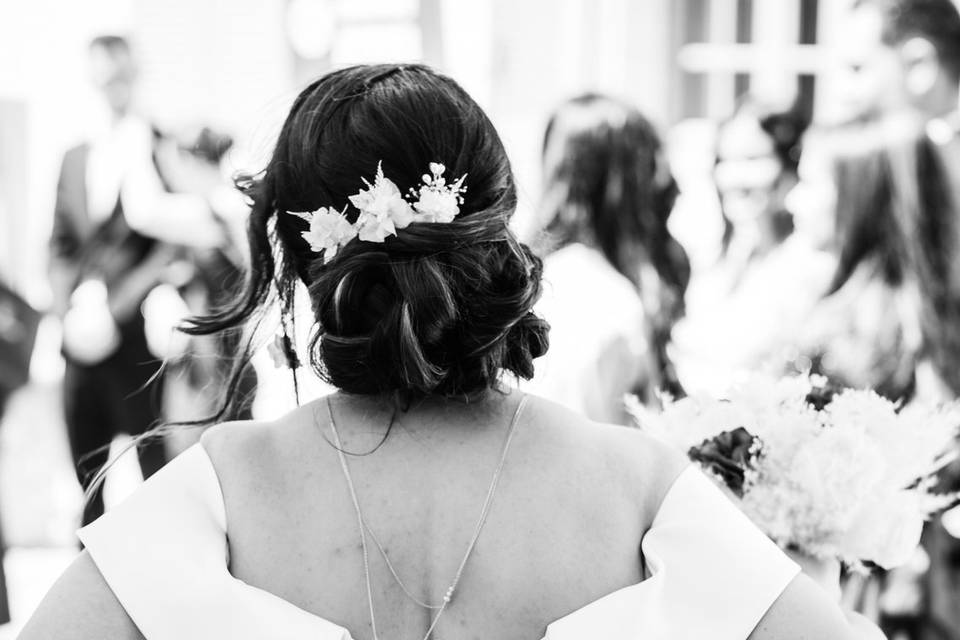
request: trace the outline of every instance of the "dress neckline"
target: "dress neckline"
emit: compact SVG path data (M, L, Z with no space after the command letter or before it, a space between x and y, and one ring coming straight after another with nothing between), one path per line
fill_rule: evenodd
M226 638L253 640L268 637L280 640L352 640L349 629L265 590L248 584L230 573L225 507L216 472L204 448L197 443L150 479L139 491L77 534L121 605L145 637L154 640ZM691 465L680 473L664 495L653 522L640 541L644 579L600 597L545 625L542 640L575 640L585 638L711 638L735 640L746 638L800 570L705 476Z
M349 629L319 615L309 611L279 596L259 587L250 584L234 576L228 569L227 573L232 581L240 587L272 599L293 610L316 621L328 631L335 631L340 640L354 640ZM546 635L539 640L547 640L551 627L564 625L572 619L586 614L586 612L600 608L605 604L613 601L643 585L647 580L646 578L639 582L619 588L596 599L547 624L545 628ZM216 488L218 502L221 508L220 519L225 537L227 533L226 510L222 490L215 467L202 443L195 444L203 453L203 457L217 481ZM680 475L685 475L692 467L687 467Z
M273 599L303 615L310 617L328 629L332 628L337 631L338 640L354 640L350 630L328 619L307 610L279 596L261 588L249 584L240 579L235 577L230 574L232 579L243 588L261 594L265 597ZM573 618L585 615L587 611L591 611L617 599L636 589L645 583L646 579L640 582L625 586L608 593L578 608L547 624L545 628L546 635L538 640L547 640L551 627L559 626L564 624Z

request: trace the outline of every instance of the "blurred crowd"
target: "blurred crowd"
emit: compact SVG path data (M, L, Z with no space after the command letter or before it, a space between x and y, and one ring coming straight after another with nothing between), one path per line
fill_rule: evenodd
M847 114L841 122L819 122L809 108L774 106L747 94L714 130L711 197L722 215L722 232L714 252L697 255L675 231L673 213L704 205L690 198L674 175L664 135L636 107L614 96L589 92L566 101L544 120L541 193L527 241L545 258L545 288L538 310L551 324L550 348L527 387L600 421L627 423L622 397L633 392L654 408L663 396L721 392L750 371L822 373L836 387L871 388L895 401L949 401L960 395L960 18L952 0L859 0L845 17L843 45L832 62L844 76L834 112ZM165 131L134 109L137 62L130 42L119 36L101 36L88 46L90 76L111 112L111 126L62 157L49 252L52 313L62 326L64 424L79 485L87 488L101 470L117 434L141 435L160 422L250 418L258 387L258 370L234 359L243 336L193 337L172 330L184 317L211 312L229 296L244 269L246 204L222 166L233 140L211 126ZM929 523L915 563L866 581L851 577L845 598L878 620L890 638L960 638L960 529L947 517ZM8 397L28 381L32 347L42 315L0 283L0 413ZM135 441L142 476L149 477L185 445L160 436ZM103 497L93 491L81 515L85 525L104 511ZM944 490L960 490L960 471L948 467L942 478ZM245 370L238 389L222 388L232 366ZM9 619L0 561L0 625ZM243 398L228 414L220 411L223 397Z

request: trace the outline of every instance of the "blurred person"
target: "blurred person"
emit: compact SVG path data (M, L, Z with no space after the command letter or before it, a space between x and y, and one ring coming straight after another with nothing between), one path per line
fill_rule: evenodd
M732 279L731 286L735 287L752 260L759 259L780 245L793 232L793 219L784 206L784 198L796 183L799 140L807 124L798 112L772 112L748 98L743 100L733 115L718 126L714 178L725 224L722 260Z
M0 424L2 421L7 403L14 392L28 382L31 357L41 316L37 311L6 283L0 273ZM2 520L0 520L0 627L10 621L10 613L6 579L3 564L6 548L3 532Z
M957 207L960 202L960 117L957 106L960 83L960 12L953 0L858 0L850 14L843 44L844 74L839 85L851 114L872 119L908 110L927 127L927 135L913 136L923 146L934 143L931 150L937 157L936 163L943 168L942 182L949 193L939 197L946 203L949 199L951 211L939 215L942 221L934 223L944 232L941 247L935 247L914 232L910 248L913 255L922 256L925 252L942 263L939 275L929 273L918 280L918 285L942 287L942 292L927 291L921 298L928 302L939 297L940 313L925 312L925 339L929 344L939 343L937 348L927 348L919 370L920 394L933 397L955 397L960 391L960 376L948 362L960 348L960 339L949 338L951 322L935 321L951 303L946 298L960 298L960 278L952 274L960 272L960 253L944 240L958 234L947 222L960 214ZM929 214L916 218L932 223L935 211L949 205L935 205ZM930 269L929 260L920 259L914 265ZM929 184L930 180L920 177L920 184Z
M220 424L119 506L79 532L87 547L57 581L24 629L21 640L56 638L318 638L441 637L585 639L626 637L730 640L875 639L877 630L842 609L682 455L636 429L597 424L566 408L501 385L503 375L531 378L534 360L548 350L548 325L532 311L541 291L542 263L509 228L518 192L503 144L488 117L458 84L422 65L363 65L336 70L307 86L294 102L266 169L244 183L254 199L248 234L252 259L244 290L222 311L195 323L191 330L204 335L254 322L276 302L285 313L298 283L307 285L315 316L312 368L339 389L271 421Z
M110 111L109 126L99 136L66 152L60 171L50 247L50 273L55 312L62 318L63 348L66 364L63 385L65 418L72 455L81 485L107 460L107 447L117 433L139 434L152 426L160 416L161 383L151 384L160 362L149 349L141 306L149 292L160 282L179 248L171 242L213 247L223 241L223 230L210 214L207 201L192 194L170 194L157 168L157 152L164 137L134 110L134 91L137 69L130 43L120 36L101 36L92 41L88 50L91 78ZM163 442L142 442L138 452L142 474L148 478L166 462ZM103 510L102 495L97 495L85 505L83 523L92 522Z
M956 110L958 90L960 86L960 14L953 0L857 0L847 18L839 44L840 73L836 85L846 117L871 119L905 110L915 111L925 120L950 114Z
M942 120L917 129L913 136L904 143L907 162L901 163L904 180L901 197L909 208L905 222L907 246L915 283L921 344L917 374L917 396L928 401L951 401L960 397L960 254L960 191L956 182L960 174L955 163L960 160L960 144L955 127ZM957 509L953 513L953 526L948 525L952 514L944 514L930 521L924 529L923 546L929 557L928 568L923 577L923 606L919 619L926 634L920 638L948 637L960 639L960 528L956 524ZM940 489L944 491L960 491L960 462L955 461L940 473Z
M241 345L241 335L227 333L215 336L188 336L175 329L185 317L207 315L226 304L241 283L246 256L233 239L241 233L232 223L245 220L249 208L242 198L234 198L216 206L216 214L225 224L225 241L217 246L182 247L166 272L163 282L150 291L144 303L148 344L157 357L166 360L164 418L170 422L191 421L214 414L222 401L230 368ZM171 137L160 164L162 174L175 193L217 194L218 187L228 181L221 167L234 143L231 136L207 126L184 128ZM257 377L253 367L246 367L235 394L245 399L230 412L227 419L252 419L251 405L257 386ZM195 431L192 440L199 437L199 431ZM189 440L178 445L184 449ZM225 209L237 209L225 215ZM155 305L157 313L148 313Z
M923 349L917 367L917 395L928 400L954 399L960 395L960 337L956 328L960 322L960 256L956 221L960 211L960 118L956 102L960 83L960 13L952 0L860 0L855 6L843 40L847 65L839 86L844 89L849 114L870 118L885 113L910 110L926 124L927 133L916 137L919 145L911 168L928 170L915 181L921 186L918 215L908 227L907 248L914 260ZM928 625L941 630L930 637L960 638L960 543L958 530L951 534L937 517L924 532L924 545L931 557L925 585L924 618ZM960 486L960 468L946 471L942 480L946 486Z
M747 97L732 116L718 125L716 140L716 159L713 176L726 228L719 257L715 262L696 271L687 295L687 316L676 328L674 349L681 381L693 390L724 394L734 377L759 367L768 368L780 359L784 342L794 334L803 314L814 304L824 290L833 261L817 242L810 243L808 235L794 233L795 222L784 201L797 182L797 167L800 138L808 123L796 109L785 112L770 111Z
M957 97L960 90L960 14L954 0L857 0L847 18L840 46L841 73L837 83L839 98L848 117L875 121L908 112L922 122L928 122L937 140L943 165L947 168L947 180L954 192L954 201L960 193L960 143L955 136L960 120L957 115ZM939 386L935 375L929 383L924 383L930 376L922 375L920 384L928 389ZM921 374L930 369L921 365Z
M900 194L902 179L898 167L903 158L897 140L908 134L909 124L902 121L855 123L822 132L804 150L801 162L801 181L788 199L798 218L832 220L833 236L825 243L837 260L825 294L806 318L798 340L802 368L808 365L840 387L870 388L894 401L913 397L919 341L914 298L910 285L910 268L903 225L907 212ZM829 218L825 210L833 208L833 215Z
M545 292L538 309L551 325L551 352L538 362L532 390L579 411L594 420L621 423L626 420L622 397L630 391L648 396L659 387L677 396L681 393L666 352L672 326L683 313L683 294L690 276L686 254L667 229L667 221L677 192L655 129L636 108L608 96L588 94L567 101L556 110L547 124L543 150L544 190L542 212L547 253L544 270Z
M801 184L808 196L791 202L832 202L836 211L835 249L840 259L829 294L809 321L810 335L819 335L820 350L812 356L818 369L845 385L871 387L891 398L940 402L957 398L956 370L960 365L960 314L954 269L958 259L958 223L951 168L947 166L935 130L913 118L888 117L879 121L844 126L829 135L829 144L816 145L820 153L805 154L801 162ZM949 531L938 516L925 526L919 560L884 576L880 598L881 624L890 637L917 639L960 638L960 530ZM939 491L960 491L960 469L955 462L941 472Z

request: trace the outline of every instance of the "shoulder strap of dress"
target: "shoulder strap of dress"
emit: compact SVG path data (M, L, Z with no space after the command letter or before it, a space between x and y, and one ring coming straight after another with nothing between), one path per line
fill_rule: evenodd
M225 507L216 471L201 444L194 445L153 476L125 501L77 533L113 592L147 640L231 638L235 640L315 638L319 640L350 640L346 630L299 608L289 602L234 578L229 571Z
M642 543L643 558L651 577L638 584L617 591L550 625L545 640L575 640L586 637L601 637L611 640L632 640L638 638L710 638L716 640L742 640L748 637L765 613L799 572L799 568L764 534L709 480L694 466L685 469L672 485Z

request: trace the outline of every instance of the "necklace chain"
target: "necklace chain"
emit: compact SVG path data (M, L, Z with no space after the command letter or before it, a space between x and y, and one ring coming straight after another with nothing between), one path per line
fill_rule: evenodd
M379 551L387 567L397 584L408 598L416 604L424 609L439 610L445 605L442 601L440 605L426 603L413 594L402 581L383 546L368 523L364 522L367 533Z
M381 554L391 574L404 593L419 606L436 611L428 628L423 640L429 640L440 618L452 600L466 565L476 545L487 518L513 436L522 410L526 402L526 395L521 399L513 416L503 444L499 461L494 473L485 498L475 530L450 586L445 593L442 603L438 605L430 605L415 597L403 583L381 544L364 518L343 449L342 444L332 411L329 395L326 399L331 429L336 446L339 460L355 510L360 536L369 613L374 640L379 640L376 623L369 566L369 556L366 539L368 533Z

